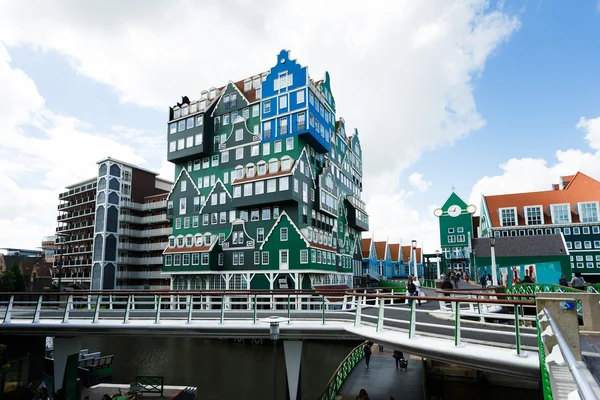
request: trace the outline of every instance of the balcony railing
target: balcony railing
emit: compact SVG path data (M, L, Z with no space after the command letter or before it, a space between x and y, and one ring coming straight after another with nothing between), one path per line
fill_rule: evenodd
M119 271L117 275L117 279L168 279L168 275L162 275L160 271Z
M124 222L128 222L137 224L141 224L142 217L129 215L121 215L120 217L120 221Z
M89 196L83 198L64 203L58 205L58 210L62 210L65 209L79 205L89 203L95 201L95 197L93 196Z
M59 199L62 199L76 194L85 192L91 190L95 190L97 186L97 182L94 182L84 186L69 190L69 191L64 192L59 195Z
M166 214L157 214L159 215L147 216L141 218L141 223L144 224L167 222L167 218Z
M122 250L139 251L162 251L168 246L168 242L160 242L158 243L146 243L142 244L138 243L119 243L118 248Z
M88 210L79 211L71 212L73 213L59 215L57 218L58 221L62 221L66 220L85 216L94 214L95 210L93 209L86 209Z
M149 203L140 203L134 202L130 200L121 200L121 208L128 208L136 210L145 211L153 210L163 208L167 209L167 200L162 200L158 201Z
M82 221L84 222L73 224L71 224L67 226L57 227L56 231L59 232L69 231L81 229L88 227L93 227L93 222L91 221Z
M145 257L141 258L131 257L118 257L118 264L145 265L162 265L162 257Z

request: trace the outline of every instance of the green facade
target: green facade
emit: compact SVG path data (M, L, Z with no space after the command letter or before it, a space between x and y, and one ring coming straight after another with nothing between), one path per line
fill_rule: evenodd
M197 102L186 97L170 110L168 128L168 159L175 164L176 181L168 200L168 216L173 219L173 234L163 257L163 271L174 278L173 288L279 288L280 279L286 278L290 288L332 284L352 284L352 274L360 271L361 233L368 230L368 217L362 199L362 151L357 131L347 136L344 120L335 118L335 106L329 73L323 81L303 80L301 71L308 77L306 69L282 53L277 59L287 62L264 74L204 92ZM315 138L315 132L328 139L324 146L322 137Z
M459 268L463 269L469 264L471 247L470 240L475 237L473 230L473 215L467 211L468 204L461 199L454 191L449 197L441 208L441 214L438 218L439 224L441 251L444 256L446 267L454 269Z

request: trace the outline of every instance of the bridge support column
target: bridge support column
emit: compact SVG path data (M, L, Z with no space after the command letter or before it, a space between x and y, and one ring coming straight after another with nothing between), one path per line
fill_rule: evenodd
M295 341L283 340L286 366L286 378L288 394L287 398L291 400L301 399L300 388L300 372L302 353L302 341Z
M75 362L74 375L71 374L72 371L66 371L67 366L72 367L71 363L68 365L69 358L73 359L75 354L77 361L81 347L81 337L55 337L53 341L54 347L54 390L65 389L65 391L71 389L73 385L76 387L77 371L78 364Z
M578 319L575 299L568 296L568 293L561 298L545 297L543 292L536 295L536 309L539 316L545 307L550 313L557 325L563 337L569 346L573 354L577 361L582 361L580 344ZM553 348L557 341L551 339L549 348ZM547 323L544 323L539 326L542 331L546 328ZM572 309L566 306L572 306Z

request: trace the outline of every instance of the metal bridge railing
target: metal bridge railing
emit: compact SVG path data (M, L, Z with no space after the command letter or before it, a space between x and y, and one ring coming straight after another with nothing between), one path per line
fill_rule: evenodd
M361 343L350 352L340 364L326 385L324 390L318 398L320 400L335 400L336 396L344 382L350 374L355 366L364 356L364 349L363 347L364 343Z
M405 331L411 339L420 334L427 335L427 330L446 330L456 346L462 345L462 335L466 332L479 332L513 337L517 354L522 355L521 337L536 337L535 329L527 326L532 318L523 312L523 308L535 306L532 301L502 299L500 295L455 292L447 298L442 290L442 297L426 296L415 297L382 292L378 289L373 293L356 290L326 289L328 290L254 291L80 291L54 293L9 293L0 295L0 316L5 324L51 322L80 324L95 324L104 320L124 324L134 321L157 323L183 320L188 324L200 321L217 321L222 325L226 320L257 322L259 316L280 315L289 317L289 323L300 321L317 321L321 323L353 323L356 328L362 325L374 327L378 333L386 330ZM445 312L455 323L449 324L426 322L426 318L417 319L418 313L429 314L433 310L416 308L417 300L440 303L440 312ZM461 326L461 317L477 316L484 320L491 318L501 322L487 323L483 326ZM498 307L502 307L504 311L498 313Z
M569 395L569 399L573 398L574 399L579 398L583 400L598 400L598 398L588 380L587 380L570 348L559 329L549 311L545 307L542 311L548 322L563 358L567 364L577 387L578 398L571 394ZM546 391L543 396L547 396Z

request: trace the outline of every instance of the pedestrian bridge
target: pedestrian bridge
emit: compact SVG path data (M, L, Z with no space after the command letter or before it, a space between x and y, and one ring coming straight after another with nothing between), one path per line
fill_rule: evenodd
M117 335L184 336L206 338L270 338L269 324L261 323L262 319L273 316L285 317L286 321L280 324L280 340L316 339L321 340L368 340L415 355L469 366L478 369L539 378L539 361L537 351L537 332L535 328L535 302L531 299L503 299L503 295L477 294L458 292L449 297L438 297L432 290L429 296L420 296L421 306L415 301L409 306L405 294L372 293L350 290L323 290L319 291L273 291L125 292L119 291L9 294L0 301L0 333L11 335L77 336L84 335Z

